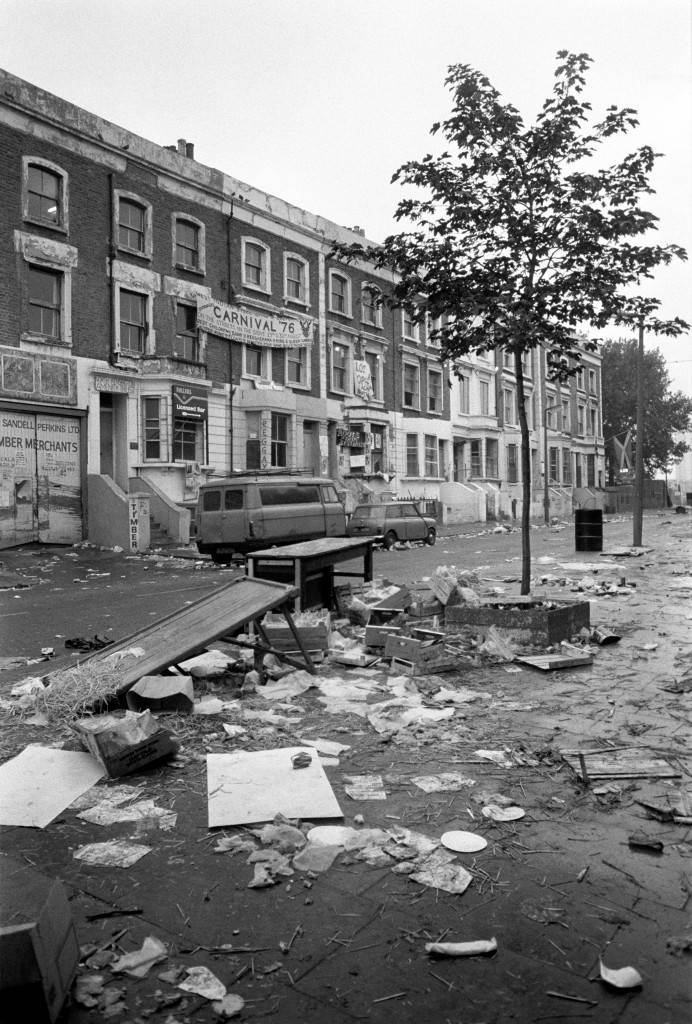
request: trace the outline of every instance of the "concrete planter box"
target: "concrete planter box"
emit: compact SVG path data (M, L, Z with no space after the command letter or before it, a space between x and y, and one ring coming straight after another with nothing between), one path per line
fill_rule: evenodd
M572 637L584 627L590 628L590 607L588 602L539 599L524 596L511 599L495 599L483 600L480 606L455 605L445 610L445 627L452 632L455 628L468 627L477 628L480 633L492 625L509 634L517 642L545 645L553 644Z

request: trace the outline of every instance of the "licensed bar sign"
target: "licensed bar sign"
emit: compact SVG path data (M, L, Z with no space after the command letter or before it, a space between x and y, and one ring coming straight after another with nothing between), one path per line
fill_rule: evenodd
M295 317L282 317L244 309L240 307L206 299L197 299L197 321L198 327L213 334L246 344L274 348L283 348L306 347L313 343L314 321L308 319Z
M207 420L207 392L203 389L188 385L172 385L172 404L173 418L199 422Z

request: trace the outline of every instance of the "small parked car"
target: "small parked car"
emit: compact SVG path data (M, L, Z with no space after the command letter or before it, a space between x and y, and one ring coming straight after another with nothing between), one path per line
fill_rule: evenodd
M357 505L346 527L346 534L350 537L359 537L364 536L378 538L386 548L390 548L398 541L423 541L432 546L436 541L436 523L434 518L421 514L415 503L407 501Z

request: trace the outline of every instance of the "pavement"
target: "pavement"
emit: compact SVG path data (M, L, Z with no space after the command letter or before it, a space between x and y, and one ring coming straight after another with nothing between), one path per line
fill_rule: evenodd
M178 757L116 780L103 779L42 828L0 824L0 851L65 883L82 953L77 981L62 1018L70 1024L107 1020L180 1024L228 1019L304 1024L397 1020L458 1024L584 1020L605 1024L682 1024L690 1019L691 826L682 820L691 814L689 690L692 686L692 516L646 516L644 551L630 554L631 522L607 522L604 555L575 553L569 525L533 532L533 596L590 601L590 623L618 634L620 641L591 648L593 664L550 672L496 660L462 645L456 670L399 684L385 671L323 667L316 688L277 698L266 687L241 699L224 684L203 686L197 695L237 701L218 715L162 715L160 720L182 743ZM31 548L0 552L0 627L3 637L0 667L0 762L7 762L33 744L79 751L74 732L60 720L38 725L10 692L17 681L74 663L63 639L111 632L117 639L233 577L200 559L80 549ZM207 755L237 751L274 751L301 745L324 739L347 748L323 770L343 816L327 820L305 814L296 824L340 824L356 831L330 864L295 860L289 832L265 844L254 826L208 827ZM518 595L519 536L469 529L461 536L449 534L433 549L377 555L375 570L402 584L417 579L435 556L477 571L485 594ZM129 867L93 865L79 858L84 847L119 840L149 851ZM452 829L472 832L488 842L482 851L439 858L441 836ZM434 956L425 944L494 939L498 950L482 956ZM225 1003L180 987L208 968L227 992ZM161 958L133 976L120 960L154 939ZM621 989L600 979L600 960L607 969L635 968L642 982ZM597 751L611 776L593 777L600 761L587 753L588 785L569 764L572 750ZM481 809L505 800L526 812L519 820L495 821ZM366 843L364 829L380 829L387 841ZM267 886L249 887L260 864ZM426 710L405 723L397 711ZM51 645L56 656L42 662L41 649ZM369 777L365 791L352 788L360 776ZM375 776L385 798L373 799Z

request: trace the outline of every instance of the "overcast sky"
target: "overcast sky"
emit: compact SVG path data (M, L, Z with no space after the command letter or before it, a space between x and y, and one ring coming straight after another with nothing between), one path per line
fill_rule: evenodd
M402 189L390 183L392 172L405 161L423 156L430 147L429 128L451 109L444 81L448 64L465 63L482 70L496 87L531 122L551 88L557 50L586 51L594 60L585 92L598 116L610 104L635 107L642 122L612 158L647 143L663 154L652 180L657 193L646 205L661 218L656 241L681 243L692 254L692 174L691 21L689 0L0 0L0 62L10 72L164 146L182 137L194 142L196 159L340 224L361 225L375 242L397 228L392 216ZM692 321L692 264L679 263L658 273L646 292L664 300L663 315ZM692 393L692 343L689 336L674 342L651 339L666 355L675 386Z

